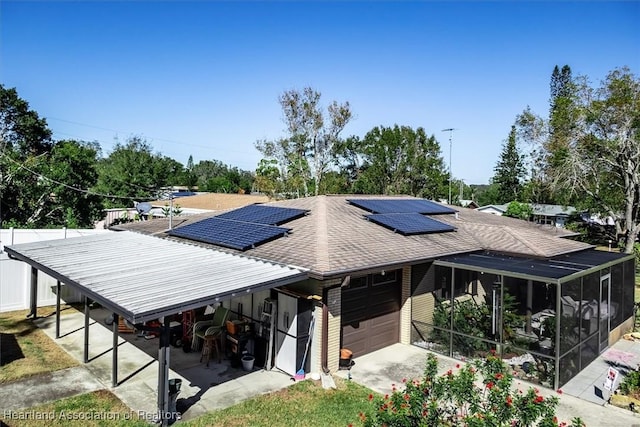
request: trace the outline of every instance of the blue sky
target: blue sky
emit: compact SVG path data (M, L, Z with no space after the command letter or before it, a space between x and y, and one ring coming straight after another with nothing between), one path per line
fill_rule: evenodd
M142 136L159 152L186 164L189 154L197 161L215 159L246 170L254 170L261 157L253 145L257 139L273 139L286 135L277 98L283 91L311 86L322 93L322 103L350 101L355 117L342 134L363 136L376 125L421 126L441 142L444 160L449 161L449 134L441 130L453 127L452 174L470 184L487 183L515 117L528 106L542 116L548 113L549 81L554 66L568 64L576 75L587 75L595 86L614 68L628 65L636 75L640 74L640 1L613 2L418 1L412 2L280 1L276 2L190 1L86 1L5 1L0 2L0 82L15 89L47 121L56 139L71 138L100 142L105 154L132 135Z

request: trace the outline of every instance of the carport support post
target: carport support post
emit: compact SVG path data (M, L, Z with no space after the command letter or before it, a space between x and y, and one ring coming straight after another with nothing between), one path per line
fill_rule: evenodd
M169 367L170 349L169 345L170 337L170 318L167 317L160 319L163 325L160 330L159 351L158 359L159 363L158 384L158 415L160 418L162 426L166 426L172 414L169 414L169 391L168 387L169 377Z
M26 316L29 317L37 318L37 295L38 275L38 271L35 267L31 267L30 286L31 284L30 295L30 313Z
M84 313L85 317L84 322L84 353L83 357L84 363L88 363L89 359L89 318L90 320L89 311L89 306L90 302L89 298L85 296L84 301Z
M115 387L118 385L117 372L118 374L118 333L119 315L113 312L113 321L112 325L113 339L113 343L112 348L113 346L112 357L112 386Z
M55 335L56 339L60 338L60 302L61 296L60 298L61 288L61 283L58 279L56 286L56 331Z

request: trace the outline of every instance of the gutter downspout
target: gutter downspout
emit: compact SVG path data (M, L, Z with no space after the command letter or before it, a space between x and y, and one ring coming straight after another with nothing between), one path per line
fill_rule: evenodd
M327 304L328 298L328 290L326 287L323 291L322 306L322 321L321 354L321 365L322 371L327 375L330 371L328 367L328 346L329 324L329 309ZM350 284L351 275L345 276L340 285L340 288L344 288Z
M323 373L327 374L331 371L328 368L328 318L329 312L327 304L324 302L327 294L325 290L322 303L322 322L321 329L322 327L321 338L321 368Z

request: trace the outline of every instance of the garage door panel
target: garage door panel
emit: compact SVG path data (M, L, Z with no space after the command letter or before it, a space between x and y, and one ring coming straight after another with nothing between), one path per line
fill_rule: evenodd
M367 314L366 307L362 306L363 307L348 311L342 314L342 323L345 324L366 320Z
M400 284L399 279L397 282L363 286L352 288L342 289L342 345L353 352L354 358L399 342L400 300Z
M398 325L398 319L397 312L393 312L395 313L390 313L370 319L369 321L372 327L379 327L388 328L392 329L393 327Z
M370 312L381 314L386 314L398 311L399 307L397 303L393 302L379 302L369 306Z
M366 325L363 329L362 321L353 325L348 325L343 327L343 341L349 343L348 347L353 353L354 357L357 357L359 355L366 354L367 350L368 340L368 335Z

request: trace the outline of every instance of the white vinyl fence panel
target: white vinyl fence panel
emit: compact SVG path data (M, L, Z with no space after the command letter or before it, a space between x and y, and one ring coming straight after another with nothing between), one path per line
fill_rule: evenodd
M10 259L4 251L4 245L9 245L47 240L61 239L96 234L108 233L112 231L97 229L42 229L38 230L26 229L12 229L0 229L0 312L29 309L30 291L31 267L24 262ZM57 281L45 273L38 271L38 307L55 305L56 300L55 289ZM61 299L68 303L79 302L82 296L62 283Z

